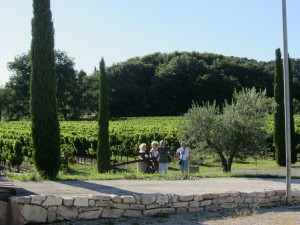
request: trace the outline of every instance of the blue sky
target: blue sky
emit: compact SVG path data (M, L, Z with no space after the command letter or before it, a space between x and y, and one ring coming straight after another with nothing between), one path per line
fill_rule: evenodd
M51 6L55 32L55 48L66 52L70 57L74 58L76 70L84 69L89 75L98 65L102 56L105 60L107 66L135 57L157 52L169 53L175 51L191 51L216 53L228 56L235 56L266 61L273 60L275 56L275 49L283 46L281 0L51 0ZM7 70L7 63L14 60L15 56L27 52L30 48L31 36L32 0L0 0L0 25L1 29L0 44L0 83L7 82L11 73ZM287 4L288 38L288 45L290 56L294 58L300 58L300 33L299 24L300 0L286 0Z

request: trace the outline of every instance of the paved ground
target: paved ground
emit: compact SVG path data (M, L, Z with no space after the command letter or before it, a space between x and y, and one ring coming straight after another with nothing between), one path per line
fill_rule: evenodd
M241 191L248 191L279 190L286 190L286 179L272 178L202 178L197 180L122 180L86 181L66 181L20 182L16 182L14 183L22 188L17 191L17 195L43 194L76 196L107 194L125 195L138 194L196 194L216 192ZM292 190L295 189L300 190L300 179L292 179Z

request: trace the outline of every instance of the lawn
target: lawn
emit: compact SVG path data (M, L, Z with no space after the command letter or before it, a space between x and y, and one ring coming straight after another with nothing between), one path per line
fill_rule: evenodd
M223 173L219 163L212 160L212 159L200 164L200 169L199 173L193 173L183 177L180 172L179 167L176 162L170 163L169 171L167 175L137 173L137 164L135 163L127 165L110 172L101 174L97 170L97 166L95 163L87 165L77 164L70 164L69 169L60 172L57 180L99 180L122 179L199 179L207 177L213 178L214 177L284 177L284 176L276 173L277 170L284 170L284 167L279 167L274 160L268 159L260 159L256 160L252 158L248 158L247 160L243 161L236 160L232 166L232 173ZM30 180L37 181L42 179L32 165L28 173L7 173L8 178L12 180L21 180L26 181ZM300 161L291 167L296 168L300 168ZM272 173L268 173L267 171L272 171ZM264 170L264 174L260 172ZM31 166L27 166L27 168Z

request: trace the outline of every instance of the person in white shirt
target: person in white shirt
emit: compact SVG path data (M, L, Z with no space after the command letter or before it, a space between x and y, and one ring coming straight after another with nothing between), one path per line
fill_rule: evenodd
M152 141L152 144L151 142L152 149L150 151L150 157L152 160L152 165L156 173L158 170L159 165L158 162L159 153L158 150L158 142L156 141Z
M184 141L181 142L181 147L176 151L176 155L180 158L178 159L183 161L181 162L180 166L180 169L182 173L183 174L187 174L188 172L188 168L190 153L190 148L186 146L186 142Z

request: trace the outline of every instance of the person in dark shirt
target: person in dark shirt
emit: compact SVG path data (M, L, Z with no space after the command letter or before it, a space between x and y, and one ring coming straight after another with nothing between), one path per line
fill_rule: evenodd
M158 159L159 165L159 173L162 174L167 174L169 165L169 161L170 151L168 147L166 146L166 142L163 140L161 140L160 143L160 147L158 149L159 155Z

